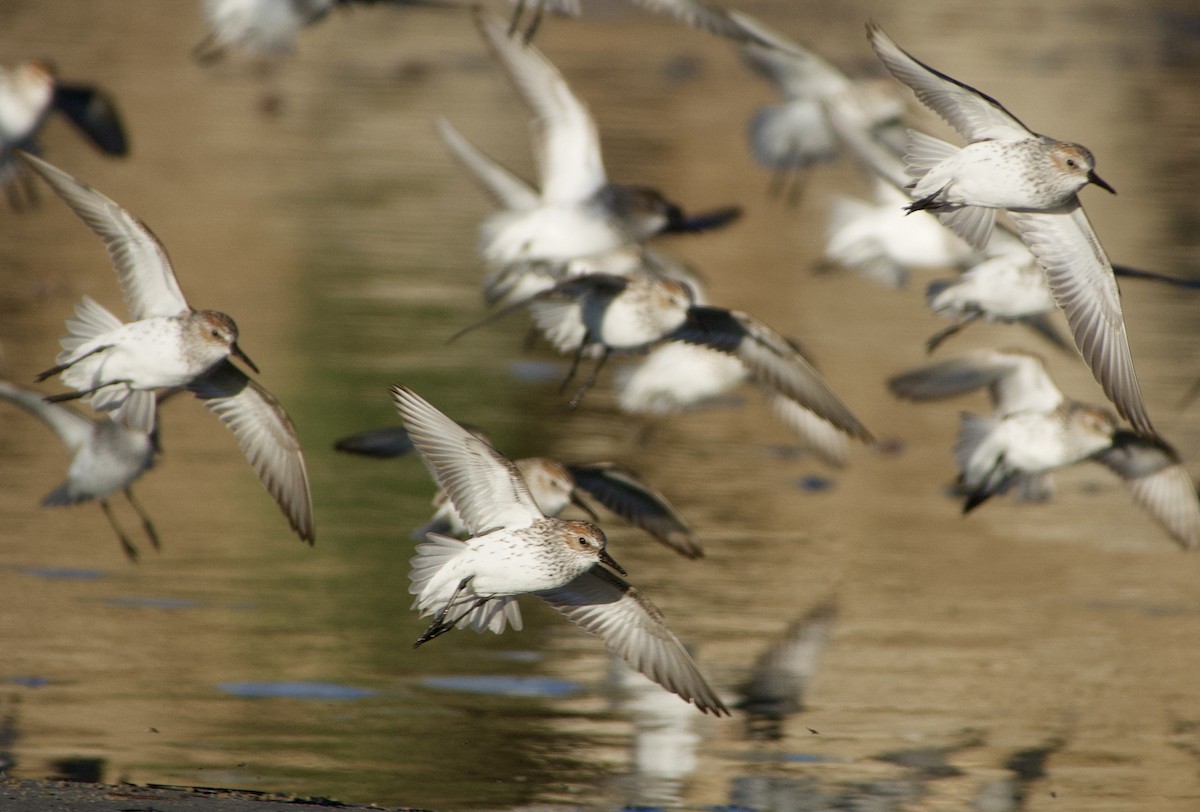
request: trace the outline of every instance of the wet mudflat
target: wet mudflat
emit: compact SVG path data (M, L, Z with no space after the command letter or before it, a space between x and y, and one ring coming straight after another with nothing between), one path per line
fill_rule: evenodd
M298 56L265 77L238 61L201 69L188 56L203 33L198 8L147 3L13 3L0 10L2 53L55 56L64 77L100 81L120 100L135 152L123 163L92 155L61 122L47 132L45 155L143 217L167 245L190 300L234 315L265 383L290 409L309 457L319 538L311 550L293 537L219 423L187 397L163 408L163 458L136 489L158 525L164 549L127 564L98 508L40 509L37 501L63 478L66 456L43 426L8 406L0 412L0 746L9 776L225 787L441 810L682 805L687 808L1193 810L1200 792L1200 590L1200 558L1180 552L1100 466L1067 471L1051 504L988 503L965 519L947 494L958 411L987 409L983 396L929 406L894 402L883 379L925 361L923 340L944 325L922 307L924 277L896 292L849 274L816 274L831 194L869 195L849 162L815 170L795 208L768 196L769 176L747 157L743 132L752 110L775 97L741 66L728 44L612 3L582 22L549 20L537 39L599 119L610 178L650 182L698 208L743 204L744 220L722 233L663 241L703 271L712 301L750 311L804 343L834 387L891 451L855 450L844 472L796 454L756 392L658 424L647 434L618 410L609 377L572 413L556 390L566 363L542 349L524 350L521 316L447 343L450 334L483 316L474 230L489 205L447 156L433 124L443 114L488 152L530 176L527 119L462 13L358 8L304 32ZM408 608L409 531L427 521L433 488L417 460L378 462L335 454L335 438L395 422L386 387L406 383L453 417L485 426L505 453L626 463L666 493L699 533L707 558L687 563L618 523L607 524L613 551L730 700L790 624L823 605L836 605L802 711L779 722L710 719L610 665L597 641L531 603L522 633L449 635L415 652L409 646L425 625ZM988 7L924 4L755 2L743 7L849 69L874 67L861 27L874 17L906 48L997 96L1033 128L1088 144L1118 196L1085 192L1088 213L1114 260L1194 277L1198 46L1187 4L1079 2ZM47 191L38 211L0 214L0 343L8 376L25 383L51 363L66 315L85 292L120 311L118 288L99 242ZM1196 298L1132 282L1122 285L1131 343L1151 415L1188 461L1200 453L1200 406L1176 407L1195 377ZM1084 365L1014 328L984 326L950 339L939 355L979 346L1022 346L1042 352L1068 395L1103 402Z

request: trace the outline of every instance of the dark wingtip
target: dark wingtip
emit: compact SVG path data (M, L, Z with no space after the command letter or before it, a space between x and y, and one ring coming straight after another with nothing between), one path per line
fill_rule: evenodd
M699 214L691 215L686 215L676 207L672 207L669 213L668 220L667 233L700 233L720 228L740 218L743 212L740 206L730 205Z

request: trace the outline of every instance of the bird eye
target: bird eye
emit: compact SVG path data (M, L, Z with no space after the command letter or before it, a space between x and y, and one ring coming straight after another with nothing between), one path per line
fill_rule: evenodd
M1066 164L1068 167L1075 168L1077 165L1076 161L1073 159L1067 159Z
M211 336L215 338L221 338L221 336L218 330L214 329L213 328L210 332Z
M589 545L585 537L578 537L578 542L581 547L585 547Z

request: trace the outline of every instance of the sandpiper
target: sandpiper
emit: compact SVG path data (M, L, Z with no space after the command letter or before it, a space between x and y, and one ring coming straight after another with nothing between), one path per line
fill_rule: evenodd
M875 137L898 142L903 134L900 121L904 106L893 85L874 79L853 79L813 51L769 28L756 19L740 11L731 11L729 16L755 37L738 43L739 52L745 64L772 83L784 97L780 103L759 108L751 120L748 133L752 155L758 163L774 171L773 188L782 191L788 183L787 173L794 173L788 195L791 202L796 202L803 187L803 173L815 164L832 160L838 153L838 139L827 118L826 105L836 100L855 105L861 116L864 128Z
M614 513L680 554L693 559L703 557L703 551L692 530L665 497L630 470L609 462L587 463L564 463L544 456L513 460L539 509L548 517L556 517L573 504L595 521L597 516L582 494L586 494ZM415 449L404 427L389 427L359 433L340 439L335 444L336 450L383 459L407 455ZM442 490L433 501L438 510L430 522L413 533L419 540L431 532L460 537L468 531L454 504ZM474 427L465 428L490 443L485 433Z
M79 391L47 398L52 402L88 397L94 409L112 412L113 419L132 429L148 433L155 427L156 390L186 386L233 432L242 451L300 538L313 541L310 491L303 457L290 416L273 396L228 360L234 355L258 371L237 345L238 331L232 319L222 312L193 310L184 298L163 245L144 224L110 199L57 168L24 152L19 154L106 244L133 321L126 324L86 295L70 320L56 366L40 374L39 380L59 373L63 382Z
M786 396L759 382L739 357L701 345L671 341L654 347L638 363L618 370L615 377L618 391L618 405L623 412L655 418L687 411L712 402L746 382L757 383L774 415L795 434L799 448L816 456L827 465L840 468L847 464L849 449L847 435L832 423Z
M472 538L462 541L434 534L416 548L410 590L422 615L434 614L434 621L415 645L420 645L459 626L501 633L507 625L522 628L517 596L531 592L582 627L603 637L607 648L636 669L705 712L728 714L727 709L675 635L667 628L659 610L607 566L624 573L608 553L605 534L593 524L544 517L513 463L407 388L396 386L390 391L413 442L435 479L455 504Z
M123 550L130 560L138 561L139 550L118 523L109 503L112 494L122 491L141 520L145 534L155 549L160 547L159 537L148 515L133 496L132 484L153 465L158 446L157 432L149 433L127 428L105 416L93 421L67 406L46 402L40 392L0 380L0 397L24 409L47 425L58 437L71 455L66 480L43 498L42 505L71 505L93 500L97 501L116 534Z
M499 24L477 9L474 18L486 43L535 117L537 158L542 189L537 191L469 146L464 152L462 136L449 135L447 142L471 172L501 200L506 209L490 216L481 227L481 252L492 267L533 260L563 261L608 251L646 239L661 232L693 232L719 227L737 217L740 211L733 207L689 218L658 191L649 187L609 183L604 169L596 125L584 103L574 95L557 69L537 49L509 40ZM443 136L454 131L442 125Z
M969 143L962 149L912 130L907 161L917 180L911 185L914 201L909 210L932 210L975 247L982 249L990 237L997 209L1039 212L1076 204L1076 193L1089 183L1114 192L1095 172L1093 154L1084 146L1034 133L993 98L926 65L903 50L874 23L868 24L868 39L886 68L900 81L910 87L920 100L954 127Z
M197 62L205 63L221 59L230 48L238 49L254 57L273 58L285 56L294 52L299 33L305 28L324 19L335 6L344 8L357 4L379 4L379 0L203 0L203 15L210 32L192 51ZM424 3L437 4L440 0L391 0L392 5Z
M1129 347L1118 291L1111 264L1075 194L1088 183L1113 190L1095 174L1093 157L1085 147L1035 134L992 98L916 60L900 48L875 25L868 25L868 38L887 68L971 143L962 150L916 132L907 159L920 178L913 189L915 209L931 209L972 244L982 247L990 236L997 208L1007 209L1016 229L1044 270L1050 289L1066 316L1078 348L1110 400L1139 433L1156 434L1144 406Z
M124 157L128 152L128 141L115 104L109 95L95 86L65 83L58 80L56 71L49 62L30 59L10 68L0 67L0 182L12 207L19 208L36 200L34 187L13 154L16 149L38 153L37 137L52 112L61 112L101 153Z
M990 497L1016 487L1018 498L1041 501L1053 495L1052 471L1087 459L1101 463L1118 475L1133 494L1136 503L1164 527L1176 542L1188 550L1200 544L1200 506L1194 484L1175 450L1159 437L1145 438L1119 426L1108 410L1066 398L1049 376L1040 357L1017 350L984 350L917 368L889 379L888 386L898 396L920 401L946 398L987 387L994 410L990 418L964 413L956 452L966 513Z
M561 352L574 352L575 360L563 387L570 381L584 352L596 348L600 358L589 377L570 402L574 407L593 384L606 359L614 352L641 351L664 342L677 341L704 346L734 356L759 383L806 408L848 435L871 443L871 434L832 390L796 345L747 313L693 303L691 291L685 283L648 274L619 277L595 274L567 279L550 289L494 313L487 322L503 316L524 305L529 307L539 328Z
M1001 255L980 261L955 278L931 281L926 289L926 304L936 315L952 320L951 324L931 337L926 344L930 353L948 338L976 321L1024 324L1061 349L1070 351L1071 345L1060 333L1049 316L1058 309L1041 268L1033 256L1026 252Z

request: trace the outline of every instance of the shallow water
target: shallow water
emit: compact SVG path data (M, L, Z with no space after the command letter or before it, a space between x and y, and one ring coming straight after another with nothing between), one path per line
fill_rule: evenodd
M95 156L59 121L45 137L46 156L128 207L163 238L193 304L231 312L263 380L295 417L313 480L318 540L310 550L292 536L225 432L199 405L181 397L164 408L162 461L135 489L158 525L164 549L127 564L98 508L39 509L38 500L61 480L67 458L40 423L0 406L0 759L20 778L57 775L249 788L441 809L632 805L764 809L1194 810L1200 793L1200 558L1180 553L1101 467L1063 474L1054 503L1030 506L997 499L964 520L946 495L957 411L985 408L982 397L922 407L892 401L883 378L923 361L923 340L942 325L921 306L922 277L899 293L847 274L814 275L830 194L868 192L847 162L814 171L798 208L768 197L768 175L749 160L742 131L754 108L775 98L721 41L612 4L583 22L549 20L537 39L598 117L611 178L655 183L697 209L739 202L747 215L726 232L664 243L703 270L714 302L748 310L802 341L855 412L899 453L855 449L845 472L787 452L789 437L756 396L661 423L643 440L616 408L609 377L571 414L557 392L558 358L524 349L521 317L446 343L448 335L482 316L474 231L489 204L451 162L432 125L442 113L488 152L529 174L526 118L462 12L375 8L335 14L303 35L299 55L265 76L242 60L200 69L188 55L202 34L197 4L54 2L8 2L0 10L0 54L53 55L66 79L99 81L118 97L135 149L125 163ZM708 719L656 688L645 690L609 664L599 643L531 602L521 634L448 636L413 652L422 624L408 608L409 532L427 519L432 486L417 460L378 462L335 454L336 437L395 422L386 387L405 382L455 418L485 426L503 451L584 461L612 459L633 467L667 494L701 536L708 558L686 563L617 522L607 525L615 554L732 701L759 656L796 619L829 600L838 608L801 712L775 724ZM915 54L996 96L1036 129L1089 144L1119 196L1085 191L1085 203L1111 256L1129 265L1200 276L1194 197L1200 177L1200 20L1186 3L771 3L743 7L848 68L874 68L861 26L872 17ZM70 308L84 292L119 310L117 285L98 241L47 191L39 211L0 214L0 342L9 376L25 382L50 364ZM1195 376L1196 297L1131 281L1123 286L1131 342L1154 421L1190 461L1200 450L1199 406L1176 407ZM1102 401L1084 366L1011 327L973 327L939 352L996 344L1038 348L1068 395ZM137 519L118 498L115 510L132 533Z

